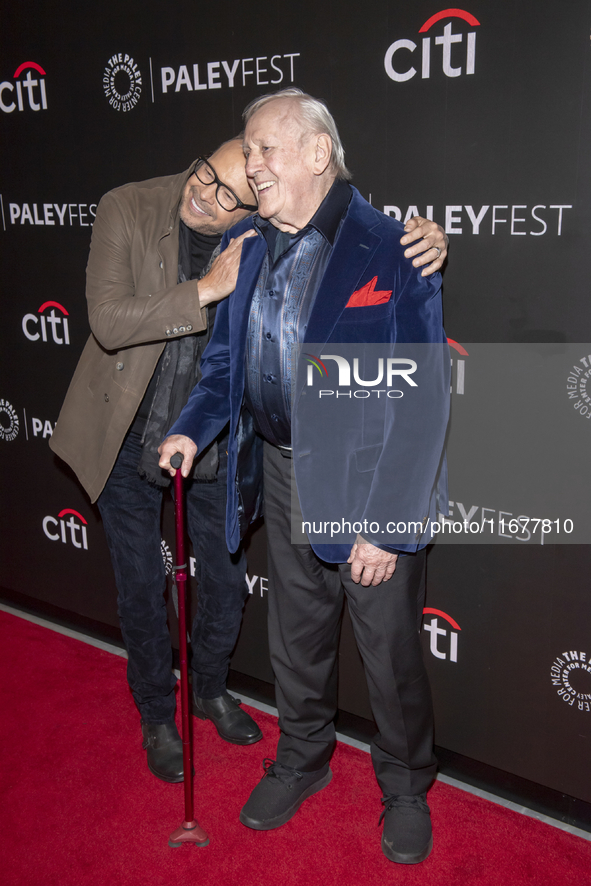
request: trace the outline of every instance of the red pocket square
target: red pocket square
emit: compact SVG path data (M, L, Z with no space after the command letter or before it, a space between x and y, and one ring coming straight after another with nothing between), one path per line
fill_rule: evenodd
M378 278L376 275L371 281L366 284L360 289L354 292L351 296L346 306L347 308L352 307L372 306L388 302L392 294L392 290L384 291L375 290Z

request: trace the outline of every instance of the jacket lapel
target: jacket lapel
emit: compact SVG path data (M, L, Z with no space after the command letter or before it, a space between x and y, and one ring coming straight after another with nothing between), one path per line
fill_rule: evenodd
M229 319L230 353L242 356L232 361L232 368L235 383L233 389L242 401L244 382L244 358L250 310L252 298L267 248L263 237L248 238L243 242L240 268L235 291L229 297Z
M240 267L235 292L229 296L231 301L230 320L232 328L231 335L246 336L249 312L252 298L267 248L263 237L247 238L243 243Z
M379 228L380 222L372 208L360 196L357 190L353 188L353 196L347 213L317 294L308 324L304 342L323 344L327 342L340 318L351 295L359 286L369 264L382 241L381 237L370 229ZM303 364L300 360L297 372L297 387L294 402L296 408L305 384L306 375L302 370Z
M382 241L380 236L372 232L372 228L379 227L380 221L376 218L375 211L362 200L357 191L353 189L354 193L347 213L317 294L307 327L305 342L324 343L328 341L352 293L359 287L362 276Z
M180 184L180 189L174 192L169 205L168 220L161 232L158 243L158 251L163 263L165 274L165 287L173 287L178 281L179 233L178 213L185 187L195 163L179 176Z

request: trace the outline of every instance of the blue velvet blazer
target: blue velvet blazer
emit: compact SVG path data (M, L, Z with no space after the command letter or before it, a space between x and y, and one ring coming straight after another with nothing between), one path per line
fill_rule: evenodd
M405 256L400 242L404 225L372 208L353 187L353 195L310 314L305 341L317 343L441 343L440 354L446 341L442 323L441 280L439 273L424 278ZM202 377L170 432L191 437L201 452L230 421L226 534L229 549L234 552L240 543L239 494L237 479L239 420L245 388L245 352L250 305L267 247L263 237L245 239L236 289L232 295L218 305L213 336L202 357ZM420 516L435 518L435 493L447 504L447 494L443 451L449 404L449 357L444 357L438 369L436 407L428 434L407 434L403 441L394 423L379 430L380 439L367 439L367 429L359 428L359 437L348 435L333 454L334 476L343 478L329 489L337 512L347 516L349 504L346 478L352 463L361 464L368 501L381 498L391 502L406 500ZM309 509L309 502L325 479L326 459L318 452L313 430L299 423L297 405L292 418L292 441L297 486L304 520ZM346 308L350 296L378 276L378 290L392 290L392 295L386 303ZM416 454L417 471L412 481L392 471L400 446L411 447ZM319 556L327 562L346 562L354 536L349 543L311 545ZM252 219L245 220L226 233L221 245L252 227ZM428 532L410 544L399 545L394 549L412 551L425 546L431 538ZM380 539L365 538L378 544ZM354 495L359 498L359 484Z

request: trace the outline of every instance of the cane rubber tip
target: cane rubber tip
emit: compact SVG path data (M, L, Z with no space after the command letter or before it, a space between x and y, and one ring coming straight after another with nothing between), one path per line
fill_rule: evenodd
M177 848L183 845L183 843L189 843L201 847L209 845L209 838L206 832L199 826L197 822L191 822L192 827L187 827L188 822L184 822L182 826L173 832L170 836L168 843L170 848Z
M190 845L193 845L199 847L204 847L210 844L209 837L204 841L206 842L187 841L177 842L173 842L170 838L167 845L171 848L178 848L182 846L186 842Z

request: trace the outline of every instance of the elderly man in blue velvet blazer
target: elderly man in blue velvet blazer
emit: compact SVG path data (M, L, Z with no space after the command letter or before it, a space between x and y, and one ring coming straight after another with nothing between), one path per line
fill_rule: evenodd
M275 677L281 734L276 755L240 813L240 821L251 829L269 830L287 823L306 799L330 783L329 763L335 742L334 719L337 701L337 655L341 613L345 596L366 672L372 708L379 730L372 744L372 760L384 801L382 848L389 860L409 864L421 862L432 848L431 821L425 794L435 775L430 691L418 640L423 603L425 551L441 467L449 397L449 360L445 358L439 275L423 276L402 253L401 224L373 209L350 184L338 131L324 104L292 88L254 101L245 112L246 174L259 202L259 212L227 233L221 248L250 227L258 236L245 240L236 291L219 306L213 336L202 360L203 377L161 448L161 466L169 469L172 453L183 452L182 474L187 475L194 457L230 422L226 535L230 551L238 547L246 504L245 490L256 488L256 467L263 438L265 514L269 548L269 642ZM361 425L335 447L334 470L328 471L325 445L315 445L314 433L292 408L293 363L300 344L321 343L327 362L330 343L431 344L437 351L430 370L430 419L428 432L400 419L383 421L379 435L366 439ZM319 487L328 484L327 494L347 506L340 490L351 482L351 463L363 474L368 498L390 507L403 498L420 520L419 531L395 545L366 534L340 538L336 544L320 544L307 537L292 539L291 516L301 525L314 510L313 499ZM239 464L241 442L251 454L245 472ZM409 467L396 473L395 466L404 451ZM298 495L291 495L294 466Z

